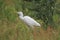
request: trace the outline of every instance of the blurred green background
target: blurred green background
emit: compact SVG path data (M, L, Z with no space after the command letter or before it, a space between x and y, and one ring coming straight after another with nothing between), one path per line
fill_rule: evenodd
M60 0L0 0L0 40L60 40L60 30L59 32L60 28ZM24 24L19 18L17 12L20 11L21 11L25 14L23 15L27 15L33 18L38 22L41 24L41 28L38 28L34 29L34 32L31 28L31 30L28 29L27 25Z

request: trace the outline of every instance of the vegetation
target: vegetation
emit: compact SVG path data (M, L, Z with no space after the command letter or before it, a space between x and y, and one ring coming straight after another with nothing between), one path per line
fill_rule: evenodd
M0 0L0 40L60 40L60 30L59 32L60 28L60 0ZM18 11L23 11L24 13L24 15L29 15L30 16L40 23L42 26L41 28L37 28L36 26L36 28L32 30L33 29L28 29L28 28L19 18L17 14Z

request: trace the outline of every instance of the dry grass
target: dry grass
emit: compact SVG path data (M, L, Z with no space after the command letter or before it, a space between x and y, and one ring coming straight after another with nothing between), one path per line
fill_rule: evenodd
M59 29L57 30L53 30L52 28L48 27L47 30L45 30L41 27L42 28L34 28L34 30L28 30L25 24L21 24L23 23L19 20L16 21L18 22L13 23L9 22L6 20L1 20L0 23L0 40L58 40L60 35L59 34Z
M58 31L51 29L53 28L48 27L47 30L45 30L42 28L40 28L40 32L37 32L35 28L33 35L34 40L57 40L59 33L58 35Z

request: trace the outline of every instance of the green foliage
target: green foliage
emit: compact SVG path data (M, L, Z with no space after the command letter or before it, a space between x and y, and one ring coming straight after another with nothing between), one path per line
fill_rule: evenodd
M13 7L5 6L5 10L4 10L6 18L7 16L8 21L11 21L12 22L16 20L15 8ZM14 13L14 14L13 15L13 13Z
M55 23L53 21L53 17L52 19L54 12L56 0L36 0L38 1L34 0L30 1L28 0L24 0L23 3L23 4L22 8L24 13L26 14L27 12L27 15L28 15L35 18L35 19L39 19L43 20L44 24L45 23L47 29L48 24L49 25L54 26L51 24ZM27 11L26 10L27 8Z
M60 0L8 0L10 1L6 0L0 0L0 40L34 40L34 37L38 39L36 40L49 40L47 39L52 40L60 40L60 30L59 32L60 28ZM41 24L42 28L41 29L43 29L43 28L47 30L40 30L40 27L38 30L37 28L37 33L36 30L35 31L34 35L32 29L27 29L30 27L28 27L23 23L25 22L23 22L18 18L17 11L23 11L24 13L24 15L26 15L30 16L35 19L35 20ZM55 30L47 28L48 27L50 26L52 27L56 29ZM35 33L36 33L38 34L35 35ZM48 24L49 26L47 26Z

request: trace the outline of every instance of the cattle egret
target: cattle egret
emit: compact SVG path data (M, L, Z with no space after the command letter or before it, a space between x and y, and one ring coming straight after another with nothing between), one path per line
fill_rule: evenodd
M23 16L23 12L17 12L19 16L20 19L28 26L34 28L34 26L40 26L38 27L42 26L32 18L28 16Z

